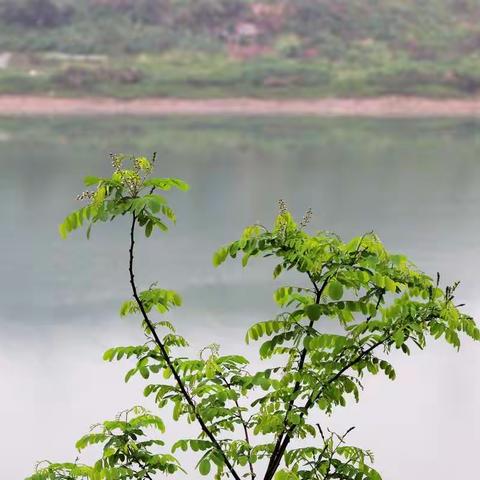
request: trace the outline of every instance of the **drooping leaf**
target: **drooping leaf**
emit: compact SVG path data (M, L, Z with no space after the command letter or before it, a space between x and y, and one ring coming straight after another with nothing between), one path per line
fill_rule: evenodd
M336 301L340 300L343 296L343 285L339 282L340 281L334 280L329 283L328 287L328 293L331 299Z

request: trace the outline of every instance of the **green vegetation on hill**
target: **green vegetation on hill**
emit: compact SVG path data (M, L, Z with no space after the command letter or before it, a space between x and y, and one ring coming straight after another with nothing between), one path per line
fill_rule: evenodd
M480 89L480 1L470 0L258 0L0 0L0 52L12 52L6 68L0 68L0 93L54 93L68 95L96 94L126 97L152 95L190 97L260 96L264 97L289 96L311 97L333 95L363 96L395 93L440 96L460 96L476 94Z

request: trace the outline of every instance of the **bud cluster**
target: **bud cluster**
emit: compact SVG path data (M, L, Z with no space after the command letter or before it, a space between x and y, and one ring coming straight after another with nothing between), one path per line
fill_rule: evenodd
M288 212L287 206L284 200L283 199L279 199L278 202L280 215L286 215Z
M310 207L304 215L300 224L300 228L302 229L306 227L310 222L312 218L313 213L311 208Z
M91 200L94 198L95 194L95 192L87 191L85 191L83 192L77 196L77 200L81 201L84 200Z

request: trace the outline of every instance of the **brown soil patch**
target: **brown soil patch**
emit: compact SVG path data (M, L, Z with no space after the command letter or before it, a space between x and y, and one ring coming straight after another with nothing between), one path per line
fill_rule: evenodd
M480 98L462 99L446 99L442 100L408 97L389 97L354 99L298 99L278 100L243 98L194 100L182 99L149 98L130 100L122 100L110 98L71 98L20 96L0 96L0 116L86 115L128 115L151 116L188 115L229 115L254 116L263 115L278 116L309 116L328 117L332 116L351 117L473 117L480 116Z

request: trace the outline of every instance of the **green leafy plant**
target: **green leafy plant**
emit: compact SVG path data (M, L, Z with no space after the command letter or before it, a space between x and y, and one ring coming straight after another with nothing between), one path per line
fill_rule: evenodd
M191 451L198 455L197 469L202 475L220 478L279 480L329 479L378 480L381 476L372 466L372 453L347 444L348 431L343 434L334 433L313 418L313 412L323 412L322 423L339 407L345 406L349 399L359 400L364 376L382 373L394 381L396 372L387 358L394 349L409 355L413 348L425 349L427 337L445 340L458 350L461 333L480 341L480 332L472 318L461 312L453 299L457 284L440 289L440 276L433 280L418 270L402 255L389 253L374 233L368 233L344 243L337 235L325 231L309 234L305 230L311 219L310 210L297 225L283 202L272 229L257 224L246 228L239 239L214 253L213 262L217 267L227 259L240 257L243 267L255 257L268 257L275 261L274 278L294 273L295 285L288 283L275 290L274 298L281 311L275 318L252 325L245 334L247 343L260 341L259 355L267 367L251 372L247 358L239 355L222 355L218 344L209 345L194 359L184 355L187 342L163 316L182 303L177 292L153 286L143 291L137 286L134 269L136 231L142 229L148 238L157 230L164 231L175 216L164 197L156 192L173 188L187 191L188 185L180 179L151 177L156 158L134 157L130 168L124 167L128 158L113 155L114 174L109 178L86 177L85 184L96 188L93 192L84 192L79 198L89 200L88 205L69 215L59 228L63 237L84 225L89 236L93 224L125 216L130 220L128 268L132 297L121 306L120 314L138 317L148 340L142 345L110 348L103 356L106 361L132 359L135 365L126 373L126 381L137 374L146 380L144 395L153 398L159 410L170 408L174 419L192 424L192 438L179 438L165 451L164 440L157 438L166 428L160 418L139 406L122 413L114 420L101 423L77 442L79 451L95 443L103 446L100 458L91 466L74 463L41 463L30 480L68 479L154 479L159 473L178 474L183 470L174 455L178 451Z

